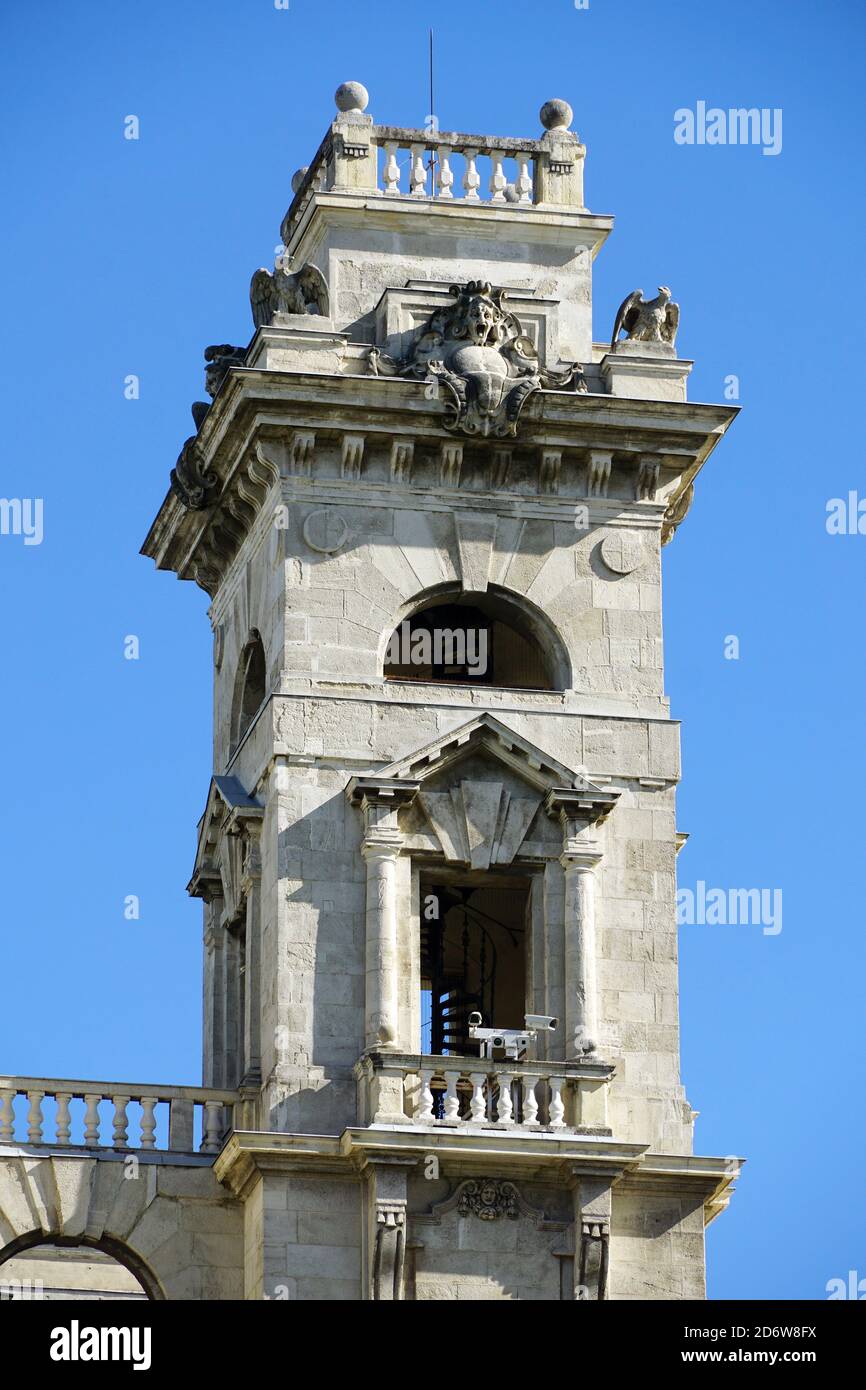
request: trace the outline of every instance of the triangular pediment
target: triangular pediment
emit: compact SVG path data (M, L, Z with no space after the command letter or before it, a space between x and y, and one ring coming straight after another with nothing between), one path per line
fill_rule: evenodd
M196 854L193 872L187 891L193 896L209 897L210 893L224 890L225 865L224 857L220 855L220 841L224 833L236 823L248 819L260 820L264 812L263 806L247 793L237 778L230 776L218 776L211 779L205 811L199 822Z
M482 749L491 759L499 761L535 790L543 794L555 787L588 787L592 785L581 774L559 762L530 741L513 731L494 716L485 712L392 763L378 772L376 777L418 780L423 785L444 770L468 759Z
M603 797L607 794L487 713L484 713L389 765L376 774L377 779L417 783L417 801L447 860L480 869L512 863L539 811L555 790Z

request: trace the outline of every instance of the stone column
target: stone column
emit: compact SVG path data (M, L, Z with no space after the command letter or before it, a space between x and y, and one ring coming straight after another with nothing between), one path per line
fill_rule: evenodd
M595 868L601 858L601 852L587 844L582 850L565 852L560 858L565 874L564 924L565 930L564 966L566 983L565 1000L565 1036L568 1056L579 1057L596 1052L598 1043L597 958L595 911Z
M242 880L246 910L244 939L245 948L243 984L244 994L244 1035L242 1041L242 1054L240 1086L243 1102L242 1122L245 1128L256 1128L258 1121L257 1114L261 1085L261 864L259 837L260 824L249 826Z
M227 1086L226 1070L226 933L222 923L223 900L221 896L212 900L211 906L213 915L211 921L213 934L212 991L212 1086L220 1088Z
M204 930L203 935L203 1085L217 1087L220 1083L216 1080L215 1031L216 1027L215 1008L215 978L218 934L220 930L211 897L203 897Z
M601 845L592 834L615 806L620 792L597 787L583 777L578 787L552 789L545 798L545 810L561 822L563 830L563 853L560 858L565 877L564 914L565 1036L566 1058L579 1058L596 1053L598 1038L597 952L595 916L595 869L602 856Z
M395 1048L397 1038L397 923L396 900L396 860L400 850L399 843L385 845L374 840L363 843L362 851L367 865L366 911L365 919L366 939L365 1047L369 1050Z
M398 1012L398 952L397 861L404 841L398 823L398 809L412 801L419 783L398 779L378 779L372 778L352 778L346 791L350 802L361 807L365 822L365 833L361 848L367 871L365 923L365 1051L399 1050L401 1045Z

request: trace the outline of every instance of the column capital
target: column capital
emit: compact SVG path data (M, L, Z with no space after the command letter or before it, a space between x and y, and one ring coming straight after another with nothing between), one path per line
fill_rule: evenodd
M588 840L577 844L567 842L566 847L560 856L559 861L566 873L572 870L587 872L592 872L601 861L603 857L602 848L597 840Z
M378 857L395 857L399 855L403 842L403 837L399 830L391 831L385 828L371 830L365 837L360 847L361 854L367 860Z
M369 806L384 806L394 809L410 804L420 787L420 781L413 779L379 777L374 774L366 776L353 776L347 785L345 794L350 803L365 809Z
M569 788L551 788L545 796L544 805L547 814L565 824L572 821L584 826L601 824L615 807L620 795L619 791L599 787L584 778L580 786Z
M548 815L560 822L563 834L563 854L560 861L564 868L592 869L601 857L601 847L591 832L603 823L618 801L621 792L598 787L583 777L580 786L569 788L551 788L545 796L544 807Z
M346 796L350 803L360 808L364 816L365 836L361 848L364 855L379 853L398 853L402 845L402 836L398 822L398 813L401 808L411 804L421 784L416 780L372 776L352 777L346 788Z

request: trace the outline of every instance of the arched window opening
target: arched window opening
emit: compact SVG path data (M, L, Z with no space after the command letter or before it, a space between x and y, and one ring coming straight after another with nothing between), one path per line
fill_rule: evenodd
M61 1243L41 1241L20 1250L0 1264L0 1301L138 1301L148 1299L151 1295L130 1268L102 1249L72 1241Z
M266 665L264 647L259 633L254 630L241 655L235 686L231 747L233 751L237 748L252 723L266 696Z
M465 684L523 689L549 690L560 688L554 680L552 653L546 653L529 617L516 605L492 595L434 599L398 624L388 641L384 662L385 679L447 684Z

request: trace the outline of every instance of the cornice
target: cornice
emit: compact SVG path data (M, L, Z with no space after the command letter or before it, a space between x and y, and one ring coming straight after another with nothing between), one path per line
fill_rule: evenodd
M488 505L526 505L530 500L553 510L587 504L605 509L614 501L618 511L661 526L737 413L735 407L672 402L634 401L608 396L539 390L526 404L519 437L507 441L458 437L444 428L442 404L426 397L424 383L392 377L237 368L229 371L193 445L200 472L216 479L201 508L188 508L169 491L141 549L161 567L197 581L213 597L276 484L315 497L322 488L337 492L344 501L395 499L458 508L479 506L478 467L485 477L502 453L537 468L538 486L534 494L504 486L487 488ZM415 455L440 468L438 484L391 472L390 481L369 475L370 460L381 445L389 450L396 441L410 441ZM346 433L364 437L365 463L351 479L320 474L318 456L338 448ZM646 489L647 457L655 461L655 483Z
M624 1193L689 1196L703 1205L707 1224L725 1208L740 1169L724 1158L652 1153L648 1144L625 1142L603 1136L545 1134L536 1136L499 1132L463 1134L459 1130L410 1124L346 1128L339 1137L250 1131L233 1131L214 1163L214 1176L242 1200L259 1176L290 1174L345 1178L358 1175L372 1162L422 1163L435 1154L446 1177L483 1176L495 1165L503 1179L554 1182L568 1187L586 1177L608 1178Z

